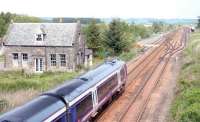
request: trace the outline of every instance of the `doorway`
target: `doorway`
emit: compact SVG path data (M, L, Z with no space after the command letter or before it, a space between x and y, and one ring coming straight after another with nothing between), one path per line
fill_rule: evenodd
M35 71L38 72L43 72L44 68L44 65L43 58L35 58Z

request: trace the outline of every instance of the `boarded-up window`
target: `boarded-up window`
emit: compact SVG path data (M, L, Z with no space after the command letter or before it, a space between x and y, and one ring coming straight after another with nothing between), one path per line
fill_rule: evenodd
M51 66L56 66L56 54L50 54L51 62Z

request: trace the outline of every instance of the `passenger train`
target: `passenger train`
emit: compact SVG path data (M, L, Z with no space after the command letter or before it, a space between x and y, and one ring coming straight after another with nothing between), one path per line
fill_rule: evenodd
M56 88L41 95L35 99L29 102L28 103L0 116L0 122L87 122L97 114L99 110L101 110L103 106L111 100L115 95L123 93L125 86L127 78L127 70L125 62L118 60L114 60L110 61L106 61L101 65L94 69L82 75L77 78L68 81L61 86Z

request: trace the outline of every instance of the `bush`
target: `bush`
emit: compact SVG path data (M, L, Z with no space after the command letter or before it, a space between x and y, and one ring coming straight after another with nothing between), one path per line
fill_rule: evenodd
M193 89L188 89L183 91L180 96L176 99L176 101L173 106L172 112L173 118L177 120L177 121L184 122L199 122L196 120L200 120L200 89L198 88L191 88Z
M121 54L119 56L120 59L126 61L130 61L128 60L134 59L132 58L136 56L135 50L134 52L133 50L129 52L124 52Z

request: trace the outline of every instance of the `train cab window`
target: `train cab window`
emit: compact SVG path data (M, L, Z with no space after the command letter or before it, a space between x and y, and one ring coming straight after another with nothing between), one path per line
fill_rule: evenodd
M125 68L122 68L120 71L121 81L124 81L126 73L125 70Z
M92 100L92 94L89 95L82 100L81 102L76 105L77 113L77 118L80 119L91 110L92 110L93 105Z
M102 85L97 89L98 99L99 102L113 89L117 86L118 82L117 78L117 74L114 75L107 80L106 80L104 84Z

